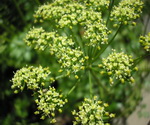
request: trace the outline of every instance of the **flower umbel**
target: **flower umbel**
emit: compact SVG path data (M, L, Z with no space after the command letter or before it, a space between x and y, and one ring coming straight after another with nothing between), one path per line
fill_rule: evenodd
M140 0L122 0L119 4L118 6L114 6L111 14L111 18L109 18L117 23L115 24L121 24L121 23L126 25L127 24L131 21L134 25L136 23L132 21L136 19L140 16L141 12L142 14L143 2Z
M58 28L62 29L67 27L68 28L72 31L72 30L74 26L78 26L79 27L79 31L78 31L79 33L82 28L83 30L83 34L79 37L87 39L84 41L86 42L85 44L89 46L96 46L99 48L101 48L101 44L107 44L108 36L109 32L102 18L102 14L99 10L101 6L105 7L109 7L108 6L109 1L101 1L99 2L98 0L94 1L84 1L84 4L81 2L72 1L67 4L64 3L63 7L62 8L62 4L57 4L60 3L56 0L54 3L41 6L38 10L34 16L36 19L36 23L37 21L46 20L53 21L54 24L53 25L55 29L59 29ZM75 40L75 41L72 42L78 43L77 39L76 38L75 39L73 34L65 34L69 37ZM94 6L93 5L97 6L96 7L96 9ZM92 5L93 7L92 9L91 7Z
M51 55L54 55L57 59L59 64L61 64L61 68L69 74L70 72L75 73L83 69L84 69L84 65L85 57L83 56L83 52L82 52L80 47L75 47L73 40L65 36L60 36L55 32L47 32L42 28L34 28L30 30L27 35L25 41L27 44L28 45L33 47L36 49L41 50L43 51L47 46L47 49L49 49Z
M41 119L46 119L44 118L48 116L50 118L50 122L53 123L57 122L56 121L54 117L55 117L56 110L57 111L61 113L62 112L62 108L67 101L68 100L64 99L62 95L55 91L57 90L53 87L49 87L49 89L41 90L38 91L39 95L38 94L38 99L35 100L36 104L37 102L38 107L36 108L39 110L34 113L36 114L40 114L41 112L42 116Z
M106 123L105 124L104 119L108 119L116 116L112 113L107 112L106 109L108 106L108 104L106 103L101 102L103 101L98 101L96 95L93 100L85 98L84 101L80 107L79 105L79 110L78 112L74 110L75 111L72 111L73 116L74 114L75 120L73 123L75 125L81 125L79 124L84 125L106 125L106 124L108 125L108 123Z
M37 67L29 66L30 67L25 67L21 69L16 72L13 79L12 78L13 86L12 84L12 89L15 89L15 93L18 93L18 90L21 90L22 91L26 85L28 89L35 90L39 89L40 87L45 85L44 83L47 79L51 73L49 69L50 68L42 68L42 66ZM49 81L50 83L54 82L54 80L51 76L51 80L49 77Z
M109 78L109 82L112 84L114 83L114 79L118 79L119 80L123 83L126 81L131 82L129 83L134 83L134 78L132 76L132 72L138 68L136 67L135 69L133 66L134 62L132 58L132 56L122 53L124 52L118 53L117 54L115 50L113 50L113 51L107 58L103 58L102 61L102 65L98 65L104 69L105 70L100 73L103 74L105 73L108 74Z

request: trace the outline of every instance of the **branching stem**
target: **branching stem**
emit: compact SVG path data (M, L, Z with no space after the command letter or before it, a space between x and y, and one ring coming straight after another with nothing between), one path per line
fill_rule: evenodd
M121 28L122 26L122 24L120 24L120 25L116 32L108 44L103 47L102 49L97 55L94 60L95 61L98 57L99 59L99 57L107 48L113 41L116 36Z
M148 54L142 55L134 60L134 64L133 67L134 67L139 63L145 58L149 56L150 56L149 52Z
M102 87L104 91L108 93L109 91L107 89L104 85L100 83L100 81L96 76L95 72L91 71L91 73L96 82L97 82L98 86Z
M78 82L79 84L79 79L75 84L70 90L67 94L68 95L70 95L74 90L77 86Z

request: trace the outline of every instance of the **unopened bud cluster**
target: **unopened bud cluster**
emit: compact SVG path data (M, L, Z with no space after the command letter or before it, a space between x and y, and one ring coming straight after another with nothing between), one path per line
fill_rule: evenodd
M15 93L18 93L18 90L21 90L22 91L26 85L28 89L35 90L39 89L40 87L45 85L44 83L47 79L48 77L49 79L50 84L52 82L54 82L54 79L53 78L49 78L49 76L51 73L49 69L50 68L42 68L42 66L37 67L29 66L30 67L25 67L17 71L14 76L12 80L13 84L11 87L13 88L11 89L15 89Z
M79 111L72 111L73 116L74 114L75 120L73 123L75 125L109 125L108 123L104 123L103 118L109 119L110 118L115 117L115 114L107 112L106 109L109 105L106 103L101 102L103 101L98 101L96 95L92 100L90 99L85 98L84 101L80 107L79 105Z
M134 64L133 61L132 56L122 53L124 52L118 53L114 50L113 51L107 58L103 58L102 61L102 66L100 63L99 67L101 67L105 70L100 72L101 74L105 74L109 75L109 81L112 85L113 84L115 79L117 80L117 79L121 81L123 84L126 80L127 81L130 83L134 83L134 79L131 74L135 70L137 70L137 67L134 68L133 65Z
M126 25L127 24L131 21L133 23L134 26L137 23L133 22L132 21L136 19L140 16L140 15L142 11L143 6L143 2L140 0L122 0L119 4L118 6L114 6L112 11L111 14L111 20L115 21L117 25L118 24L122 24L121 23Z
M35 112L35 114L39 114L43 115L41 117L41 119L46 119L44 118L48 116L50 118L50 122L53 123L55 123L56 122L55 117L55 113L57 113L56 111L60 112L60 113L62 112L62 108L67 101L67 100L63 98L63 95L62 95L57 92L56 91L54 87L49 87L49 89L41 90L38 91L39 95L38 94L38 99L35 100L36 104L38 105L37 109L39 110Z
M140 36L140 40L139 40L142 45L147 52L150 52L150 31L148 34L144 36Z

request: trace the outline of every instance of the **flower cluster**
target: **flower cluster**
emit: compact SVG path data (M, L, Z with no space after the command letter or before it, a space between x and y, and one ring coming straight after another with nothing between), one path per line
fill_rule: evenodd
M109 5L110 1L111 0L83 0L85 1L81 0L77 0L80 2L84 4L85 4L86 7L95 11L103 11L101 10L106 8L107 9Z
M72 40L65 36L59 36L57 33L53 32L47 32L42 28L34 28L30 30L27 35L25 41L27 44L28 45L33 47L36 49L43 50L47 47L52 55L54 54L58 61L61 65L62 70L64 69L67 73L68 74L71 72L75 73L79 71L80 70L84 69L85 56L84 58L83 53L80 49L80 47L76 48L74 47L74 43Z
M87 1L85 1L85 4L83 4L79 2L78 3L75 1L70 2L67 4L58 4L59 2L56 0L55 2L50 4L41 6L36 12L34 16L36 19L36 21L47 20L55 22L55 28L61 29L67 27L71 29L71 32L74 26L79 26L80 28L84 29L84 33L80 36L83 37L84 37L86 42L85 44L89 46L92 46L100 48L101 46L101 44L107 44L108 39L108 35L110 32L107 28L105 22L103 21L101 12L98 12L93 9L92 9L89 7L87 7ZM99 2L99 1L93 1L91 0L89 4L93 5L94 4L97 5L97 9L101 7L99 6L104 6L109 3L108 1L104 2L104 1ZM69 35L68 37L71 37L73 40L73 35ZM76 39L75 43L79 42Z
M139 40L142 45L143 47L144 45L144 49L148 52L150 52L150 33L149 31L148 35L142 36L140 36L140 40Z
M49 69L50 68L42 68L41 66L37 67L29 66L30 67L25 67L21 69L16 72L13 79L12 78L13 86L12 84L12 89L17 89L13 92L18 93L18 90L22 90L21 91L23 90L26 85L28 89L36 90L40 88L40 87L45 85L44 81L45 82L48 78L48 80L50 83L54 82L54 78L49 76L51 73Z
M140 0L122 0L119 4L118 6L114 6L112 11L111 14L111 20L113 20L117 23L115 24L128 24L130 20L131 21L132 21L139 17L141 12L142 12L141 10L143 7L143 2ZM133 22L131 23L135 24L137 23Z
M100 68L101 66L104 70L105 71L101 71L101 74L107 73L110 77L109 80L112 85L114 83L114 79L119 79L123 84L126 80L127 81L131 83L134 83L134 79L131 74L135 70L137 70L137 67L132 68L134 67L133 66L134 62L133 61L132 56L124 54L123 52L119 53L116 53L114 49L113 51L107 58L103 58L102 60L102 64L99 65Z
M53 38L54 38L55 34L54 32L46 33L44 29L42 27L40 28L32 28L28 33L26 36L25 40L24 40L28 46L31 46L35 48L33 49L43 50L41 51L45 50L45 49L48 45L47 41L49 40L49 42L52 42Z
M72 72L77 80L80 77L76 74L81 70L84 70L85 68L91 72L93 64L97 61L97 59L104 50L108 47L115 37L117 33L111 38L113 38L109 43L108 41L111 31L107 28L108 20L105 22L103 19L103 13L105 9L108 9L109 5L111 0L54 0L54 2L43 5L39 7L34 16L35 22L42 23L46 21L50 24L47 28L45 24L44 26L39 28L31 28L26 36L25 41L27 45L41 51L48 50L51 55L55 57L60 65L60 70L57 72L63 72L61 76L57 76L54 80L49 69L50 68L35 67L31 66L22 68L16 72L12 81L13 82L12 89L15 89L15 93L18 93L19 90L23 90L25 86L29 89L33 90L36 97L37 110L34 114L40 114L42 115L41 119L45 119L45 117L49 117L52 124L56 122L55 116L58 112L62 112L63 107L67 101L61 94L57 92L55 88L50 86L48 88L44 83L51 83L63 76L69 76ZM114 50L107 58L102 58L102 64L98 65L103 70L99 73L108 75L110 84L113 84L115 80L119 80L121 83L125 83L126 81L130 83L134 83L134 79L132 76L133 71L138 69L134 66L134 62L132 56L122 53L124 52L118 53ZM75 117L74 125L110 125L104 120L110 118L115 117L115 115L106 111L108 104L101 101L98 101L96 96L92 99L84 99L84 101L77 112L75 109L72 113ZM115 22L115 26L122 24L127 24L132 21L132 24L136 24L133 20L139 17L142 7L143 3L139 0L122 0L118 5L110 8L113 11L108 12L108 19L109 19ZM146 50L150 52L150 33L146 36L141 36L140 41ZM73 91L77 84L75 84L69 92L69 94ZM99 51L103 45L104 47L103 51ZM89 84L93 79L89 78ZM98 79L95 77L96 81Z
M78 112L74 110L73 112L72 110L72 113L75 117L74 125L81 125L79 124L86 125L109 125L108 123L104 123L104 120L102 119L106 118L108 119L116 116L112 113L110 113L106 111L106 107L108 107L108 104L106 103L101 102L103 101L98 101L96 95L92 100L90 99L85 98L84 101L80 107L79 105L79 110Z
M38 91L39 95L38 94L38 99L35 100L36 104L38 105L37 109L39 110L34 113L36 114L40 114L40 113L42 114L41 119L46 119L44 118L48 116L49 117L51 121L49 122L53 123L57 122L56 121L54 117L55 117L55 112L57 111L61 113L62 112L62 108L67 101L67 99L63 99L63 96L57 92L56 91L54 87L49 87L49 89L47 90L40 90Z

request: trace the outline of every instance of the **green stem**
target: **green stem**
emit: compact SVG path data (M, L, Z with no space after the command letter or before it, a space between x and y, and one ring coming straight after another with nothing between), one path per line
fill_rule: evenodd
M110 6L109 11L108 18L107 16L106 27L108 24L109 20L112 9L112 8L114 4L114 0L111 0L113 1L109 3L111 4L108 6Z
M108 93L109 92L106 87L102 84L101 84L99 80L96 76L96 75L92 70L91 73L96 82L97 82L98 86L101 86L102 87L104 91Z
M21 10L16 1L17 0L13 0L14 3L16 7L21 18L24 23L26 24L25 19L24 21L24 16Z
M59 76L58 76L54 79L58 80L58 79L66 77L66 75L61 75Z
M70 95L72 92L72 90L73 92L80 80L78 78L78 80L75 84L70 90L67 95Z
M139 63L145 58L149 56L150 56L149 52L148 54L143 55L139 57L134 60L134 64L133 67L134 67Z
M90 46L88 46L88 51L89 63L92 59L92 55L93 57L92 52L92 47Z
M78 35L75 31L71 30L70 30L72 34L73 38L75 41L76 44L77 42L78 46L80 46L81 49L84 55L85 55L85 50L82 43L83 43L82 39L81 39L80 35Z
M93 95L93 89L91 77L91 71L89 69L89 78L90 90L90 96L92 99Z

